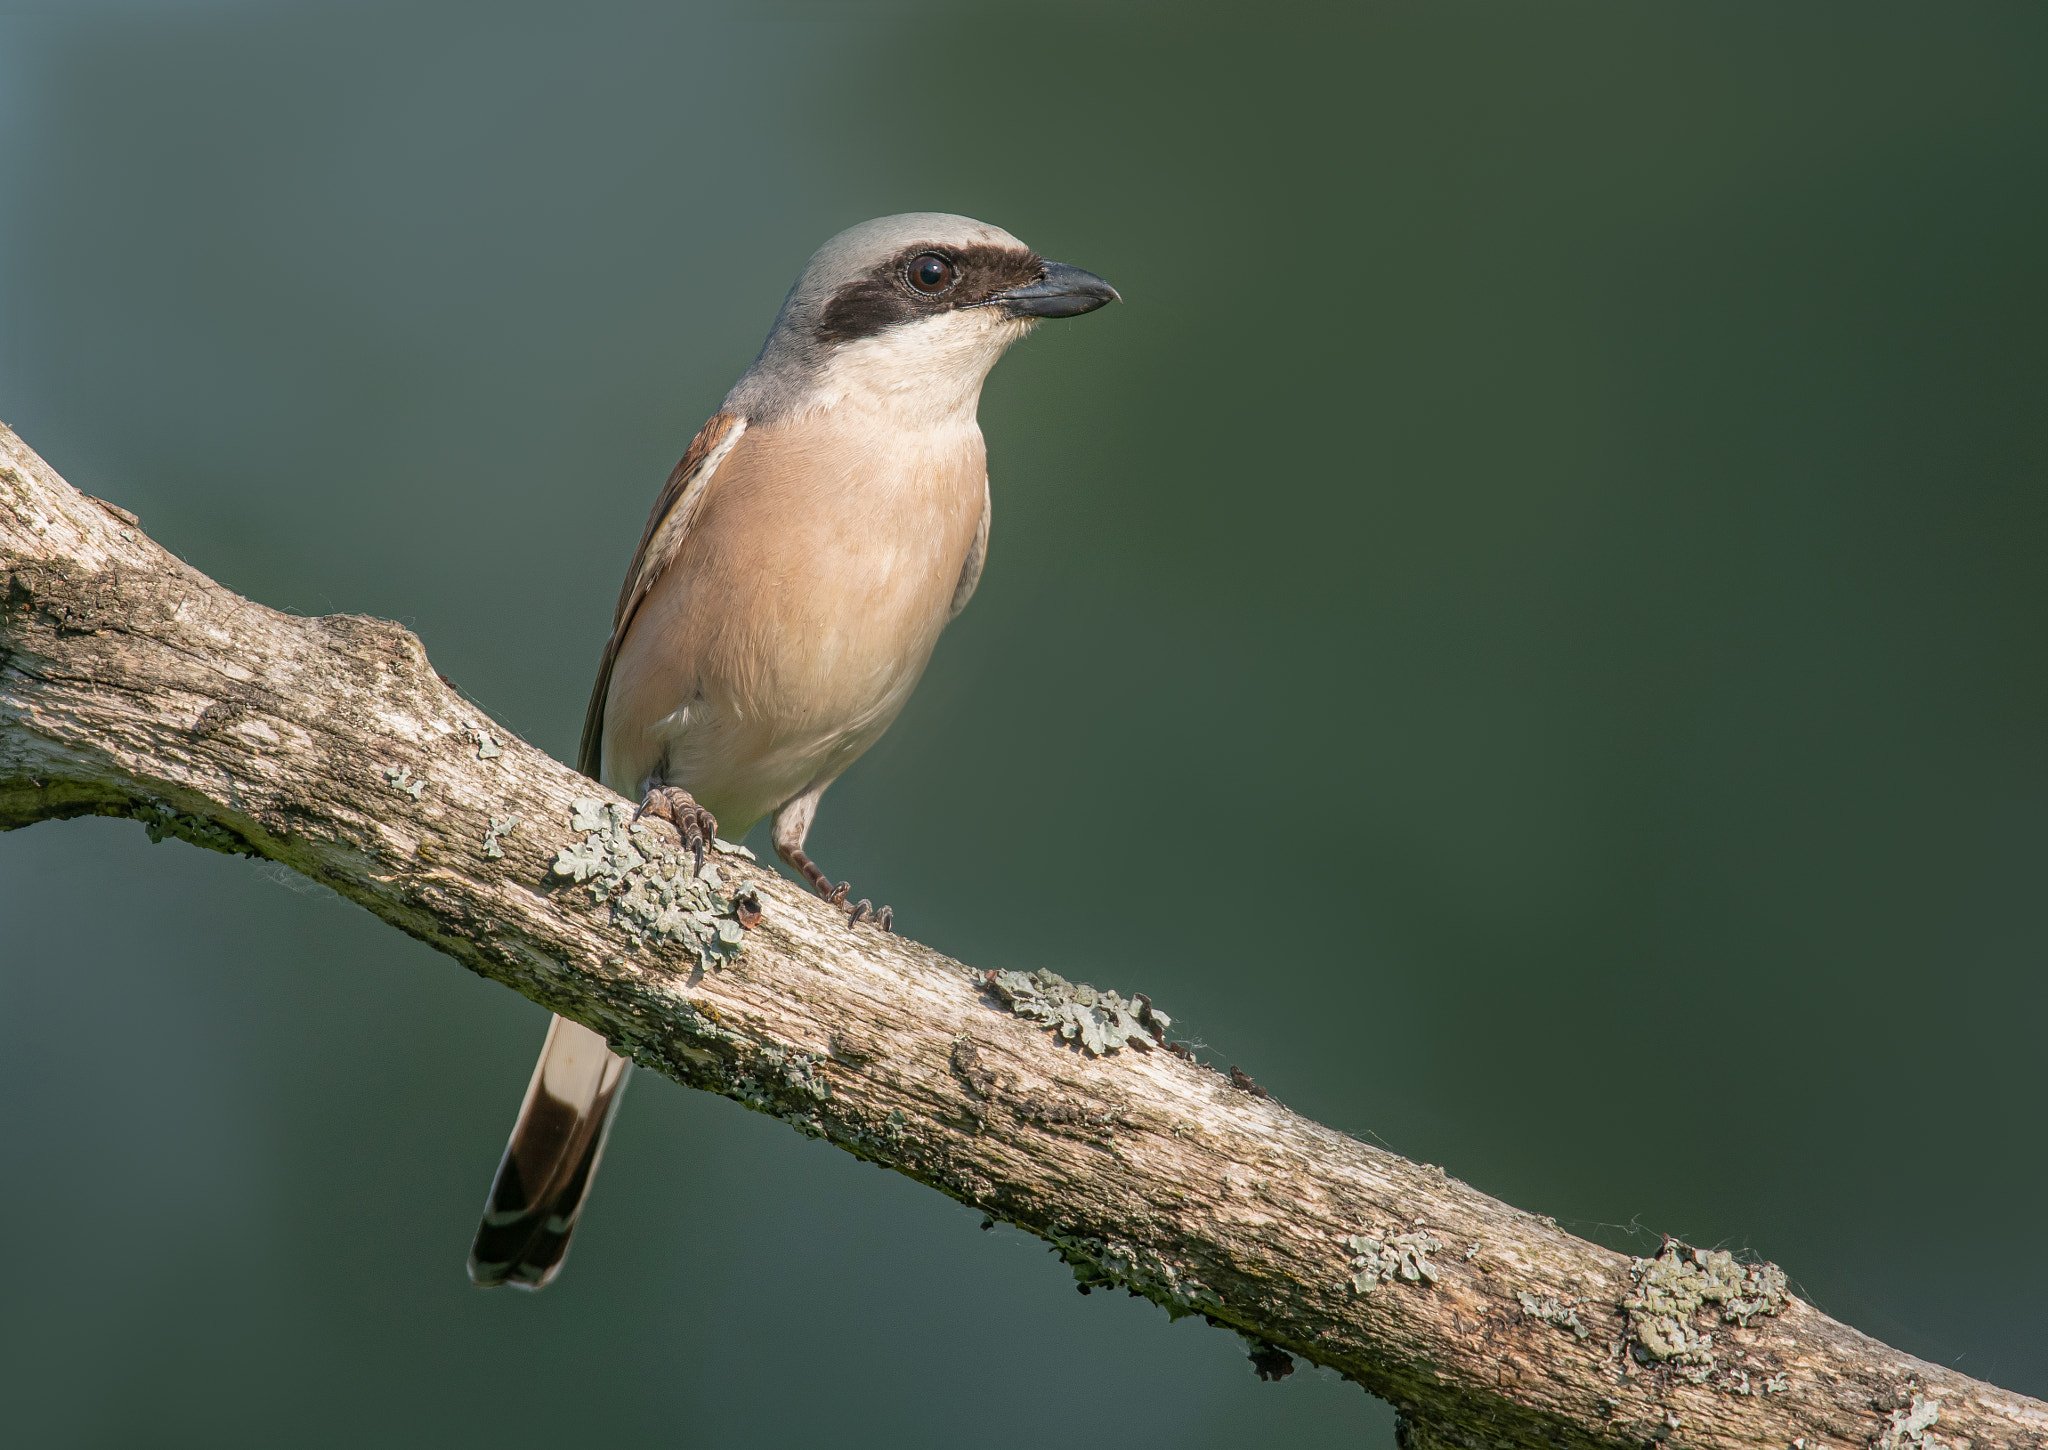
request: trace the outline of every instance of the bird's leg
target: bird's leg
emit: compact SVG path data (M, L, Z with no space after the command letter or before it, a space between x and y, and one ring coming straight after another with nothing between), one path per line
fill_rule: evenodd
M706 849L716 834L717 822L710 812L697 803L693 796L679 787L658 784L650 786L636 814L636 818L650 815L666 821L676 829L686 850L693 854L693 873L701 873Z
M787 846L777 841L778 855L788 864L800 872L819 894L835 904L843 904L851 883L842 883L836 888L827 876L800 847Z
M870 901L863 899L847 907L850 883L842 881L835 885L826 874L802 849L819 800L830 781L826 779L784 804L775 814L773 832L775 849L782 860L798 872L831 904L848 910L849 926L870 918L884 933L893 929L893 909L885 905L877 912Z
M893 908L886 905L877 910L869 899L862 899L849 906L847 900L851 888L849 882L843 881L834 884L829 877L800 847L778 840L776 844L778 855L793 868L800 872L819 894L831 904L848 910L850 926L870 918L885 933L893 930Z

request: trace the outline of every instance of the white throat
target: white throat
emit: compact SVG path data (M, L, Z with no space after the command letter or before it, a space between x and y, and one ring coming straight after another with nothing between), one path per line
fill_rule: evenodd
M817 412L844 406L878 414L900 428L919 430L973 423L985 377L1009 346L1031 331L1033 320L1007 317L996 307L951 312L917 322L897 325L875 336L837 346L823 370L802 411Z

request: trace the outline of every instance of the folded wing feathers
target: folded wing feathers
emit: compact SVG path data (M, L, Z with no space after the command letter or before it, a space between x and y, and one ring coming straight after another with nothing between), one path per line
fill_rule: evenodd
M690 529L714 473L746 429L746 420L722 411L713 415L696 435L655 502L616 604L614 626L606 645L587 709L576 769L592 779L601 779L603 720L614 664L636 612L653 584L674 559Z

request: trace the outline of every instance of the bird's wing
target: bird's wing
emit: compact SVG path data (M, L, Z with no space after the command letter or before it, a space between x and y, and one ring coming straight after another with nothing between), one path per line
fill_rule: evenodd
M964 610L976 590L984 568L991 524L992 506L987 480L984 478L984 503L975 537L958 579L950 604L947 619L949 623Z
M587 709L577 764L578 771L593 779L600 779L605 708L615 662L634 617L653 584L674 560L699 512L714 473L746 429L746 420L734 414L722 412L713 415L697 434L658 497L624 581L616 609L613 629L607 642Z

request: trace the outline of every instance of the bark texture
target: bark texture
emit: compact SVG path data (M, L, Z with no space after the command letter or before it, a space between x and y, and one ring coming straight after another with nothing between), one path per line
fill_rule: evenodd
M1278 1377L1297 1355L1338 1370L1399 1407L1408 1450L1661 1444L1770 1450L2040 1450L2048 1436L2048 1406L1894 1351L1790 1296L1778 1271L1672 1245L1654 1260L1632 1259L1584 1241L1444 1175L1321 1126L1172 1050L1152 1008L1013 974L981 974L911 941L860 928L775 874L722 854L721 920L693 919L710 948L622 909L635 872L629 836L574 803L617 798L496 726L438 677L413 634L370 617L289 617L232 594L149 541L131 514L78 493L0 426L0 830L84 814L134 816L159 835L288 864L480 973L601 1032L640 1063L685 1085L730 1096L1050 1240L1086 1287L1123 1288L1249 1336L1262 1372Z

